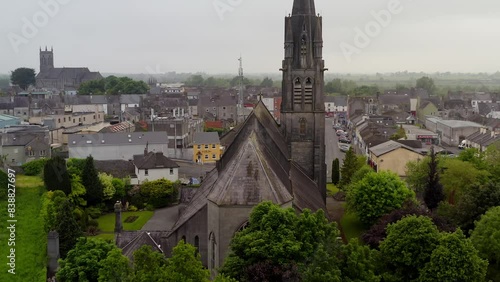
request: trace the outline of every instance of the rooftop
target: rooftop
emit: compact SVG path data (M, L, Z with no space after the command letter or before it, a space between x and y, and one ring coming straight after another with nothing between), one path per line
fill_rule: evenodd
M200 133L195 133L194 138L194 144L215 144L220 143L220 141L219 136L217 132L198 132Z
M68 136L68 142L69 146L79 146L83 147L92 146L108 146L131 145L143 145L144 147L148 144L168 144L168 137L166 132L133 132L129 133L126 132L122 133L108 133L86 134L74 134Z

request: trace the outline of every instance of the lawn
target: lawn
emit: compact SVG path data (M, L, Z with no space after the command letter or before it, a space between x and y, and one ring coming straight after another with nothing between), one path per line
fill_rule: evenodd
M140 230L144 225L153 215L154 211L136 211L134 212L122 212L122 218L123 230L130 231ZM97 219L99 225L98 227L102 232L107 233L114 232L115 224L115 213L111 213L102 216ZM134 221L130 223L126 222L127 218L133 216L139 217Z
M346 211L341 220L341 227L347 241L351 240L353 238L360 238L361 234L366 230L356 214L352 212Z
M330 183L328 183L327 186L327 192L329 196L333 196L334 195L340 191L334 184Z
M15 246L7 246L8 241L7 232L0 232L0 281L46 281L46 253L47 239L40 216L41 202L40 203L41 196L45 191L43 181L38 177L33 177L17 175L16 180L16 196L15 227ZM0 203L0 229L5 231L9 223L7 223L7 201L3 200ZM9 249L15 247L15 275L9 274L7 265L9 252ZM7 187L0 187L0 189L7 189Z

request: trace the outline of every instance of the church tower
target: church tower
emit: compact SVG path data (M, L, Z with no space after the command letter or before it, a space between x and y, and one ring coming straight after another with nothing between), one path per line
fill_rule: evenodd
M283 74L281 120L281 125L292 159L299 164L303 169L317 184L320 191L326 200L326 175L325 152L325 132L324 85L324 61L322 57L323 42L322 35L322 18L315 13L314 0L294 0L292 14L285 18L285 56L281 70Z
M54 61L53 55L53 51L52 47L50 51L49 52L46 46L44 52L40 47L40 72L44 72L54 68Z

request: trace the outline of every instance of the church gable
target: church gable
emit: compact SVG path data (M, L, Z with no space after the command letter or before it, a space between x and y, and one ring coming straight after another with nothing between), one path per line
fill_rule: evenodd
M267 200L279 204L283 204L293 200L292 195L288 192L287 187L281 180L275 172L275 169L282 170L275 162L265 151L265 147L258 139L257 134L253 133L238 147L238 152L220 175L212 191L209 195L208 199L218 205L240 205L251 206Z

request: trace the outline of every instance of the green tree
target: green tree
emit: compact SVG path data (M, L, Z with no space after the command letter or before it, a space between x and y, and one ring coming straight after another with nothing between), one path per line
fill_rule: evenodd
M432 78L426 77L424 76L416 81L416 88L419 88L424 89L431 95L435 94L436 88L434 81Z
M78 206L86 206L87 202L86 204L85 198L86 190L81 181L81 178L77 175L71 175L71 192L68 196L68 198L73 205Z
M401 208L404 202L408 200L414 200L415 195L396 174L388 171L383 171L379 173L370 172L360 181L353 185L347 194L347 202L349 209L353 210L364 224L368 226L372 225L375 221L383 215L392 211L392 210Z
M204 84L204 79L202 75L192 75L188 80L184 82L185 86L194 87L198 86L203 86Z
M12 84L14 85L18 85L21 89L26 90L31 85L35 85L36 81L35 76L35 70L30 68L17 68L17 69L11 72L11 76L10 79Z
M113 198L116 192L115 188L113 184L113 178L112 176L105 173L98 173L98 176L103 188L103 199L105 200L109 200Z
M305 210L298 216L292 208L284 209L269 202L264 202L255 207L250 215L248 227L242 231L238 232L232 240L230 246L231 251L220 272L241 281L251 280L255 278L261 280L288 277L297 275L299 263L302 270L306 272L308 262L315 267L322 267L322 264L310 262L320 245L323 245L323 250L333 250L338 249L336 244L340 244L336 238L340 235L335 223L329 223L321 210L315 213Z
M34 160L30 162L26 163L21 166L25 175L32 176L38 176L42 175L43 169L47 160L48 159L42 158L40 159Z
M335 186L336 185L339 183L340 179L340 162L338 158L337 158L332 161L332 182Z
M268 77L265 77L262 81L260 85L262 87L272 87L274 83L272 79Z
M408 185L416 194L421 195L423 194L425 190L427 185L427 181L429 174L429 166L430 158L431 157L427 156L423 159L418 161L411 161L406 164L406 181Z
M440 182L439 177L439 170L438 166L439 164L432 146L430 152L430 157L429 168L428 173L427 184L424 191L424 199L425 203L430 210L433 210L437 208L440 202L444 200L444 195L443 188Z
M341 178L339 184L340 188L345 190L351 182L351 179L353 175L360 167L360 165L355 153L354 152L351 146L347 152L346 152L345 156L341 170Z
M65 258L69 251L74 247L77 242L78 238L83 235L79 225L75 219L73 212L73 207L69 201L70 200L65 199L61 204L57 211L55 223L57 224L56 229L59 235L59 240L60 252L61 258Z
M201 261L201 257L194 246L185 243L182 239L173 250L172 257L167 260L166 274L169 278L168 282L169 281L175 282L178 281L195 281L200 282L205 281L209 281L210 274L209 271L204 268Z
M332 94L335 93L342 93L342 83L341 79L336 78L338 79L333 79L333 80L325 84L325 92L328 93Z
M71 183L69 174L66 166L66 162L61 156L56 156L46 161L43 171L44 175L44 181L45 185L49 191L58 190L62 190L66 195L71 193Z
M148 245L144 245L137 250L133 253L134 261L133 273L133 277L132 281L144 282L155 281L166 281L166 268L167 262L165 258L161 253L153 251L152 247Z
M484 184L486 183L490 175L486 170L478 170L472 163L463 161L455 158L445 158L442 166L444 171L441 174L440 181L443 185L449 203L454 204L458 201L460 197L464 192L466 190L472 189L473 186Z
M407 138L407 137L405 129L401 125L398 129L396 133L395 133L389 138L392 140L408 139Z
M115 194L114 197L118 199L122 198L126 196L126 184L124 180L117 178L113 178L112 183L113 186L115 190Z
M423 216L408 216L393 224L390 224L387 228L387 236L385 240L381 242L380 247L381 255L389 275L393 277L398 278L402 281L412 281L419 277L419 272L430 260L431 255L433 251L439 243L440 234L437 228L433 223L430 218Z
M142 184L140 189L140 193L147 203L151 205L155 208L159 208L167 206L173 203L177 200L177 196L179 192L180 182L172 182L168 180L164 179L160 179L155 181L148 181Z
M98 277L98 282L118 282L133 281L129 279L131 274L130 262L128 258L122 254L121 250L117 248L114 248L109 251L107 255L104 259L100 261L100 268L98 272L99 276Z
M467 239L460 229L453 233L444 233L439 240L439 245L433 250L430 258L430 262L421 269L421 273L419 281L424 282L430 282L441 281L446 282L463 281L480 282L485 281L487 270L488 262L480 258L478 252L474 247L470 239Z
M86 159L82 159L70 158L67 162L68 171L73 175L82 176L83 169L85 165L86 161Z
M117 253L111 253L111 258L105 261L112 250L116 250L120 251L114 244L100 239L81 237L78 240L74 248L69 251L67 256L59 261L60 268L56 275L58 281L82 281L97 282L100 275L100 269L103 269L102 274L106 276L110 274L109 269L113 264L118 267L124 270L123 262L117 261L113 259L124 260L120 257L117 257ZM123 276L123 273L118 273L119 269L114 269L119 276ZM124 281L122 280L114 280L117 281ZM104 262L104 269L102 263Z
M450 219L467 234L468 234L470 230L474 229L474 223L491 208L496 206L500 206L500 184L496 184L491 182L484 185L476 185L464 192L456 205L442 205L444 206L448 206L449 211L445 213L441 211L442 207L440 206L439 212Z
M381 278L376 274L378 269L376 269L378 254L377 250L372 250L367 246L361 245L357 240L353 239L347 244L342 246L341 253L341 268L343 280L341 281L352 282L378 282ZM332 281L330 280L321 280L324 281Z
M85 164L83 168L82 175L82 183L87 191L86 196L86 200L89 206L94 206L100 204L104 198L103 192L103 188L100 180L99 179L97 170L95 169L93 157L90 156L86 158Z
M498 206L488 210L481 218L480 220L476 222L476 226L471 235L471 240L477 250L478 250L481 257L490 261L490 264L495 265L498 269L500 266L500 206Z

